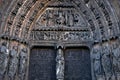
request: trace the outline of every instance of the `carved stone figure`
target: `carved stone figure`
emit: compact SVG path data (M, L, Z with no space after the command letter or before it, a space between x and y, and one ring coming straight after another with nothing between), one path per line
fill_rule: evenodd
M3 80L5 73L7 69L6 69L8 65L8 63L9 51L7 47L7 43L5 42L4 41L0 47L0 80Z
M113 74L113 70L111 57L111 53L108 45L107 44L103 46L102 52L102 56L101 60L102 58L102 63L103 69L105 74L106 80L112 80Z
M65 23L65 19L62 14L63 13L59 13L59 17L57 19L57 24L62 25L66 24Z
M57 64L56 67L56 72L57 80L64 80L64 62L65 64L64 59L63 53L61 49L58 49L58 51L56 59Z
M58 8L59 9L52 9L48 8L39 18L35 25L36 26L35 29L38 29L42 27L82 27L86 26L86 22L84 20L80 14L79 16L79 13L74 9L67 9L63 10Z
M17 46L13 46L13 48L10 52L10 60L9 64L8 73L9 80L14 80L15 75L17 70L18 63L18 59Z
M96 80L104 80L103 71L101 63L101 51L99 46L95 46L92 51L93 55L93 67Z
M116 78L116 80L120 80L120 48L119 43L115 43L117 44L113 44L112 46L113 60L113 67Z
M27 63L27 50L28 49L24 48L20 51L19 58L19 66L18 70L19 68L18 72L19 76L19 80L24 80L25 78L26 71Z

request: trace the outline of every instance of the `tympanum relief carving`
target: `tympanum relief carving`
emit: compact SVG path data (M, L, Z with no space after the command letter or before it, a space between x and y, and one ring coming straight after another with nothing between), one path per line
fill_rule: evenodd
M86 24L83 18L82 17L79 13L79 12L76 11L74 7L70 8L47 8L43 14L41 15L36 23L35 27L37 28L46 27L56 27L60 26L73 27L82 27L80 26L86 27Z
M52 7L54 8L49 7L42 13L44 14L41 14L36 23L35 26L32 31L30 37L31 40L35 41L46 40L46 41L51 40L55 40L60 41L58 40L67 41L78 41L91 40L92 38L91 33L89 28L85 22L85 21L78 11L74 8L74 6L69 7L71 8L67 7L69 8L63 7L64 8L58 7Z

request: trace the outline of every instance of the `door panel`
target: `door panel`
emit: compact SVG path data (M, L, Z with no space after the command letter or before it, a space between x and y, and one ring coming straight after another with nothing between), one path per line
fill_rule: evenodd
M85 48L68 48L70 49L66 49L65 54L65 80L92 80L91 77L91 69L90 54L89 49Z
M54 49L50 48L33 48L31 51L30 57L29 72L29 80L56 80L56 51ZM89 49L82 47L84 48L68 48L64 51L65 65L65 79L63 80L92 80L91 75L91 67L90 54Z
M51 48L33 48L31 51L30 57L30 61L29 74L29 80L56 80L56 75L55 77L56 73L56 69L55 71L56 68L55 63L56 65L55 60L55 50Z

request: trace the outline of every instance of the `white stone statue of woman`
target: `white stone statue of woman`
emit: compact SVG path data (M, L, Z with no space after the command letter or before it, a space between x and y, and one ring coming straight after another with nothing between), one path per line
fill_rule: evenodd
M64 58L62 49L58 49L57 54L56 60L57 64L56 65L56 74L57 80L64 80L64 65L65 61L64 63Z

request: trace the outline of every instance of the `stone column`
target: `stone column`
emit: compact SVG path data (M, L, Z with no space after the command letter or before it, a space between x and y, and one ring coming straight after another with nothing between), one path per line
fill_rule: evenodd
M58 46L57 51L56 64L56 76L57 80L64 80L64 69L65 65L64 56L63 50L60 46L59 48Z

